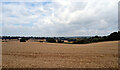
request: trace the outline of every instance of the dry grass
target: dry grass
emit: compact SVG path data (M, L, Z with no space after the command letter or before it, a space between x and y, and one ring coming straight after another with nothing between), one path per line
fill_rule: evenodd
M17 41L13 41L9 42L2 42L2 46L3 54L2 52L3 58L3 68L117 68L118 66L118 41L114 41L104 42L88 44L65 44L49 43L31 42L21 43Z

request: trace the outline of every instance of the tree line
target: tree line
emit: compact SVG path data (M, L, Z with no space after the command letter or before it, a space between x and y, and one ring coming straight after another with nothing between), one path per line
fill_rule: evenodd
M116 32L114 32L107 36L96 36L88 37L80 38L76 38L72 37L74 38L68 37L69 38L63 37L21 37L17 36L19 37L4 36L0 37L1 38L6 40L7 39L11 40L12 39L18 39L19 40L20 38L20 42L25 42L30 39L46 39L46 42L55 43L64 43L64 40L67 40L69 44L83 44L96 42L107 41L111 41L120 40L120 31Z
M69 44L84 44L96 42L109 41L111 41L120 40L120 32L118 31L119 32L114 32L107 36L95 36L87 38L86 37L84 38L69 38L67 39ZM56 41L54 38L50 38L46 40L48 41L46 42L50 42L54 43L52 42L56 43L54 42L61 43L65 43L63 42L65 41L61 40Z

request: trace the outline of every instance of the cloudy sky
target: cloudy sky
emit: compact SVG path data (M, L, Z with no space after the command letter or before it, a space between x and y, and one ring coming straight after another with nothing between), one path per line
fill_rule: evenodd
M1 6L2 8L0 9L2 14L0 14L2 19L0 19L3 22L0 22L0 28L2 25L2 35L21 36L83 36L102 35L106 35L110 34L110 33L118 30L118 0L89 0L83 1L81 0L76 2L72 1L61 1L59 0L55 1L50 0L52 1L36 2L2 2Z

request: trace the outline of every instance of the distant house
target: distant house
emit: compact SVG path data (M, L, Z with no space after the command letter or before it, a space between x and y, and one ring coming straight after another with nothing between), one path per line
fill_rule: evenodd
M18 38L18 40L21 40L23 38Z

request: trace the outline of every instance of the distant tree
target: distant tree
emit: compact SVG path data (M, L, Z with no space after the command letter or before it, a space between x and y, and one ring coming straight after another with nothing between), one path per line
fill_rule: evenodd
M66 39L69 41L67 42L76 41L76 39L70 38Z
M108 36L109 40L120 40L120 32L114 32L112 33Z
M93 38L99 38L99 36L97 35Z
M93 37L92 42L98 42L99 40L99 38L94 38Z
M73 41L73 44L84 44L89 43L89 40L85 39L78 39L75 41Z
M55 43L57 41L53 38L49 38L45 40L48 42Z
M108 36L103 36L102 39L103 37L104 41L108 41L109 40Z

